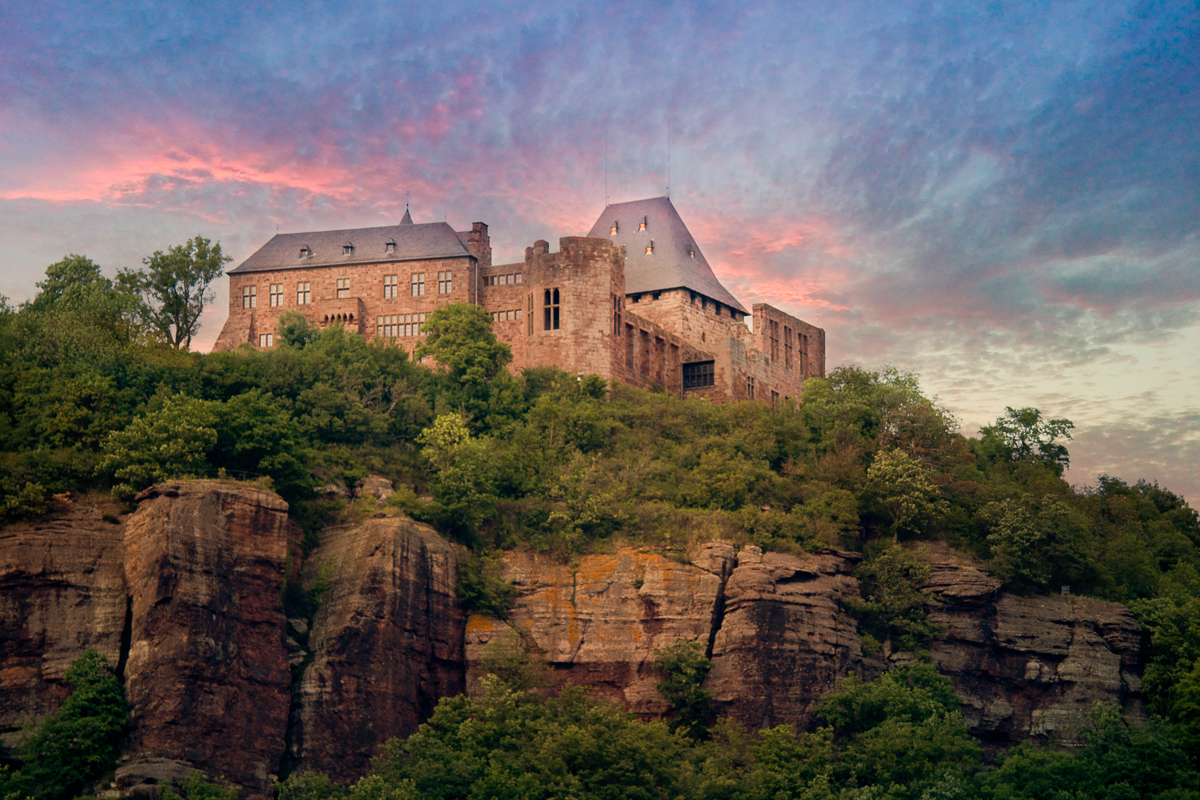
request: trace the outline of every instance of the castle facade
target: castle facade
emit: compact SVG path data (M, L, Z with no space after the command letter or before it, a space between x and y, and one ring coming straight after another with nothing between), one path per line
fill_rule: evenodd
M774 403L800 394L805 378L825 375L825 331L764 303L748 310L720 284L669 198L662 197L607 206L587 236L561 238L555 253L543 239L526 248L524 262L493 266L487 225L476 222L469 231L456 232L446 223L414 224L408 211L397 226L277 235L229 273L230 314L213 349L224 350L247 344L271 348L280 314L297 310L319 327L338 323L368 339L385 339L411 351L420 343L427 314L443 305L461 301L481 306L491 315L496 336L513 348L512 369L551 364L571 372L593 373L644 388L660 386L679 396L696 395L716 400L755 400Z

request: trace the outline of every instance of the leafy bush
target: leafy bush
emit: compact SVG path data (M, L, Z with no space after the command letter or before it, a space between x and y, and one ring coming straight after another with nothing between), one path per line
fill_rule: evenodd
M711 692L701 687L712 665L712 661L705 654L702 644L692 641L680 641L667 647L655 649L654 668L667 675L658 685L658 692L666 698L671 707L672 715L668 722L669 729L673 732L679 732L694 740L706 739L713 716Z
M128 705L115 675L106 658L92 649L71 663L64 675L64 682L73 689L57 711L22 739L19 749L23 762L20 771L4 777L0 790L1 797L31 797L37 800L69 800L81 794L95 781L117 765L118 745L128 717Z

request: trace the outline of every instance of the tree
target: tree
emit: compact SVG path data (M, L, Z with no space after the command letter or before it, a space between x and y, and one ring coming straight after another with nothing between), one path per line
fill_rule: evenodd
M917 461L899 449L879 453L868 470L866 488L869 493L878 499L890 520L894 541L898 541L900 531L912 531L925 521L944 514L948 507L926 469Z
M1069 456L1066 446L1055 442L1060 438L1071 440L1070 432L1075 426L1070 420L1064 419L1043 420L1041 412L1035 408L1028 407L1017 410L1007 406L1004 416L997 419L994 425L982 427L981 432L983 443L993 445L1007 460L1045 463L1059 478L1069 466Z
M667 675L658 685L658 691L671 705L673 716L668 725L671 732L680 732L694 740L707 739L707 731L712 715L712 693L702 688L703 682L711 668L713 662L705 655L703 645L694 641L679 641L667 647L655 649L654 667Z
M20 750L24 762L20 771L8 776L0 776L0 797L31 797L37 800L69 800L80 795L94 781L116 765L119 753L118 744L128 716L128 706L119 683L108 660L95 650L89 650L69 665L63 681L73 689L57 711L23 739Z
M208 287L222 272L223 266L232 259L222 254L220 243L214 244L199 235L182 245L170 247L166 253L158 251L143 260L147 271L122 270L117 281L139 298L138 315L158 338L177 349L188 349L199 328L199 320L205 305L216 298Z
M111 433L104 441L105 458L97 469L114 475L119 482L114 488L114 494L131 494L155 483L191 473L208 471L207 455L218 441L217 420L212 403L180 394L167 399L161 407L134 420L127 428Z

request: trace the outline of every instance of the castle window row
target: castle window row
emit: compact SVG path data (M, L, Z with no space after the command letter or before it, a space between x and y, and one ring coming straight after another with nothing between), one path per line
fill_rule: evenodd
M501 275L484 276L482 280L484 286L490 286L522 284L522 273L513 273Z
M492 312L490 315L493 322L521 320L522 318L522 313L521 309L516 309L514 310L508 310Z
M427 318L428 313L412 313L408 314L381 315L377 317L376 336L389 338L412 337L422 335L424 331L424 324Z

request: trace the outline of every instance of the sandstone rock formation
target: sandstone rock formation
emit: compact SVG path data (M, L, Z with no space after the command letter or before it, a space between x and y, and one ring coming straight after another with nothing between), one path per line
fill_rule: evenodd
M723 620L715 636L712 654L713 666L705 685L713 691L715 708L755 729L791 723L799 730L808 727L811 709L844 675L861 671L861 646L856 623L846 612L845 599L858 596L858 581L849 574L855 560L848 554L828 551L798 556L763 552L753 545L738 553L738 562L725 588Z
M974 734L992 746L1009 746L1034 735L1051 734L1069 745L1074 739L1074 728L1096 702L1119 702L1130 721L1144 720L1145 711L1139 694L1143 655L1142 629L1127 608L1120 604L1066 595L1022 597L999 591L1000 584L974 564L939 543L922 543L914 549L932 567L927 589L940 600L931 617L946 627L946 635L932 644L931 653L939 671L951 678L963 703L963 711Z
M133 762L122 769L122 789L136 794L138 783L161 772L163 760L181 762L214 776L221 775L250 790L251 797L267 795L282 756L288 716L290 676L284 650L280 589L287 563L287 504L271 492L209 480L159 485L139 494L140 507L126 525L124 568L132 611L126 689L132 712L127 751Z
M508 624L474 614L468 622L466 644L469 685L477 692L480 675L479 663L486 646L513 628L546 658L560 681L588 685L598 695L608 696L644 716L659 716L668 709L656 689L661 676L653 670L654 649L682 640L698 641L709 647L724 582L733 561L733 549L725 544L710 544L695 556L692 563L680 563L642 548L624 548L613 554L582 556L575 567L528 553L506 553L504 573L520 590Z
M104 654L115 668L120 662L121 637L127 612L122 567L123 527L103 520L101 510L93 504L80 504L66 513L44 523L8 526L0 532L0 757L7 758L23 727L38 722L55 709L70 690L61 681L68 664L91 647Z
M323 544L308 557L304 578L307 586L319 582L327 585L308 636L309 663L298 686L288 759L294 769L318 770L344 781L365 773L378 745L392 737L409 735L428 717L439 698L463 691L463 614L456 600L458 558L453 547L429 528L407 519L373 519L356 526L325 531Z

